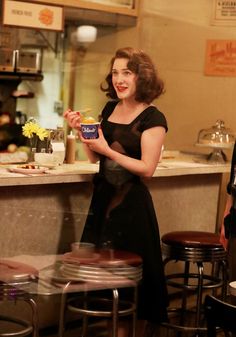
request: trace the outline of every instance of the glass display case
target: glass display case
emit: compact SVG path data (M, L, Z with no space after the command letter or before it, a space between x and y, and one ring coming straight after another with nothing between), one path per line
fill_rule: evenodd
M208 159L209 160L213 162L223 162L227 161L227 160L226 156L222 149L227 149L232 147L234 144L236 138L235 137L235 133L229 128L225 127L225 123L221 120L217 120L216 123L212 127L203 129L199 131L196 146L207 147L212 148L213 152L209 154Z

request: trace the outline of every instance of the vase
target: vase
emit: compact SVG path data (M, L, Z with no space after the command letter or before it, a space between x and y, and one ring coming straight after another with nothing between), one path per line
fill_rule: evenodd
M35 135L30 138L29 139L29 144L30 150L28 158L28 162L33 162L34 160L34 154L35 154L37 150L37 146L38 142L39 139L37 135Z

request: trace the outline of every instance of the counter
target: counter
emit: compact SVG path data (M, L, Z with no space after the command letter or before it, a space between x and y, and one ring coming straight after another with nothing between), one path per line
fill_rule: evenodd
M98 169L98 165L85 162L78 162L74 164L65 164L55 169L51 169L42 174L34 175L28 175L8 172L8 168L13 166L1 165L0 170L0 225L1 229L0 248L1 257L13 258L17 256L28 255L39 255L62 254L70 250L70 244L80 239L92 195L92 179L94 174ZM215 231L220 222L221 195L222 181L223 177L229 174L231 164L210 164L201 156L175 152L164 155L152 178L145 180L152 195L158 219L160 232L161 235L172 230L200 230ZM51 325L56 319L53 313L57 313L59 298L52 302L43 297L39 300L40 316L40 327Z
M99 165L86 162L78 162L74 164L65 164L55 169L49 169L44 174L30 175L9 172L8 168L13 166L1 165L0 172L0 206L1 218L0 223L1 229L0 244L1 256L10 256L14 254L53 254L62 253L70 249L70 243L80 239L89 206L92 193L92 178ZM174 229L198 229L214 231L219 221L219 206L222 177L230 172L230 164L215 165L207 163L202 157L178 153L174 153L165 157L158 166L152 178L145 180L151 192L158 217L161 234Z
M0 186L10 186L27 185L68 183L89 182L91 181L93 176L98 170L98 164L92 164L85 161L81 161L74 164L64 164L52 169L48 169L44 174L25 174L8 172L8 169L12 167L17 167L17 165L0 165ZM168 151L165 157L165 154L154 173L153 178L160 177L182 176L186 175L205 174L218 174L228 173L230 169L230 163L220 164L211 164L205 160L205 155L196 155L186 154L176 151Z
M98 169L98 165L85 162L77 162L73 164L66 164L37 175L31 174L27 175L19 173L13 173L8 170L12 165L0 165L0 210L1 214L0 223L1 228L0 245L1 257L10 256L14 254L58 254L69 250L71 242L80 240L92 193L92 177ZM203 157L183 154L176 151L163 157L151 179L145 179L152 195L158 218L161 234L174 229L198 229L214 231L220 222L219 213L220 195L223 176L230 172L230 164L208 164Z

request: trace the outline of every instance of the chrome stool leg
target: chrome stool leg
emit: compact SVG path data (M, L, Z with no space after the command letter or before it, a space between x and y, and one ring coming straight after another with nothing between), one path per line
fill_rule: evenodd
M203 282L203 264L200 262L197 263L198 269L198 279L197 294L196 309L196 313L195 326L198 327L200 326L200 318L201 312L202 300Z
M118 308L119 294L117 289L113 289L113 301L112 316L113 326L112 331L112 335L113 337L117 337L118 335Z
M32 315L33 331L33 337L38 337L39 334L38 333L39 329L38 324L38 314L37 305L33 298L30 298L26 301L31 305L32 311Z

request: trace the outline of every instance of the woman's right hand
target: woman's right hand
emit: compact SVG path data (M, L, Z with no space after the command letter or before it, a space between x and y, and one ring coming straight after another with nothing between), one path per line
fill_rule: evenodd
M72 111L71 109L67 109L64 113L63 115L64 117L67 121L70 126L70 127L74 128L78 130L80 130L81 116L79 111Z

